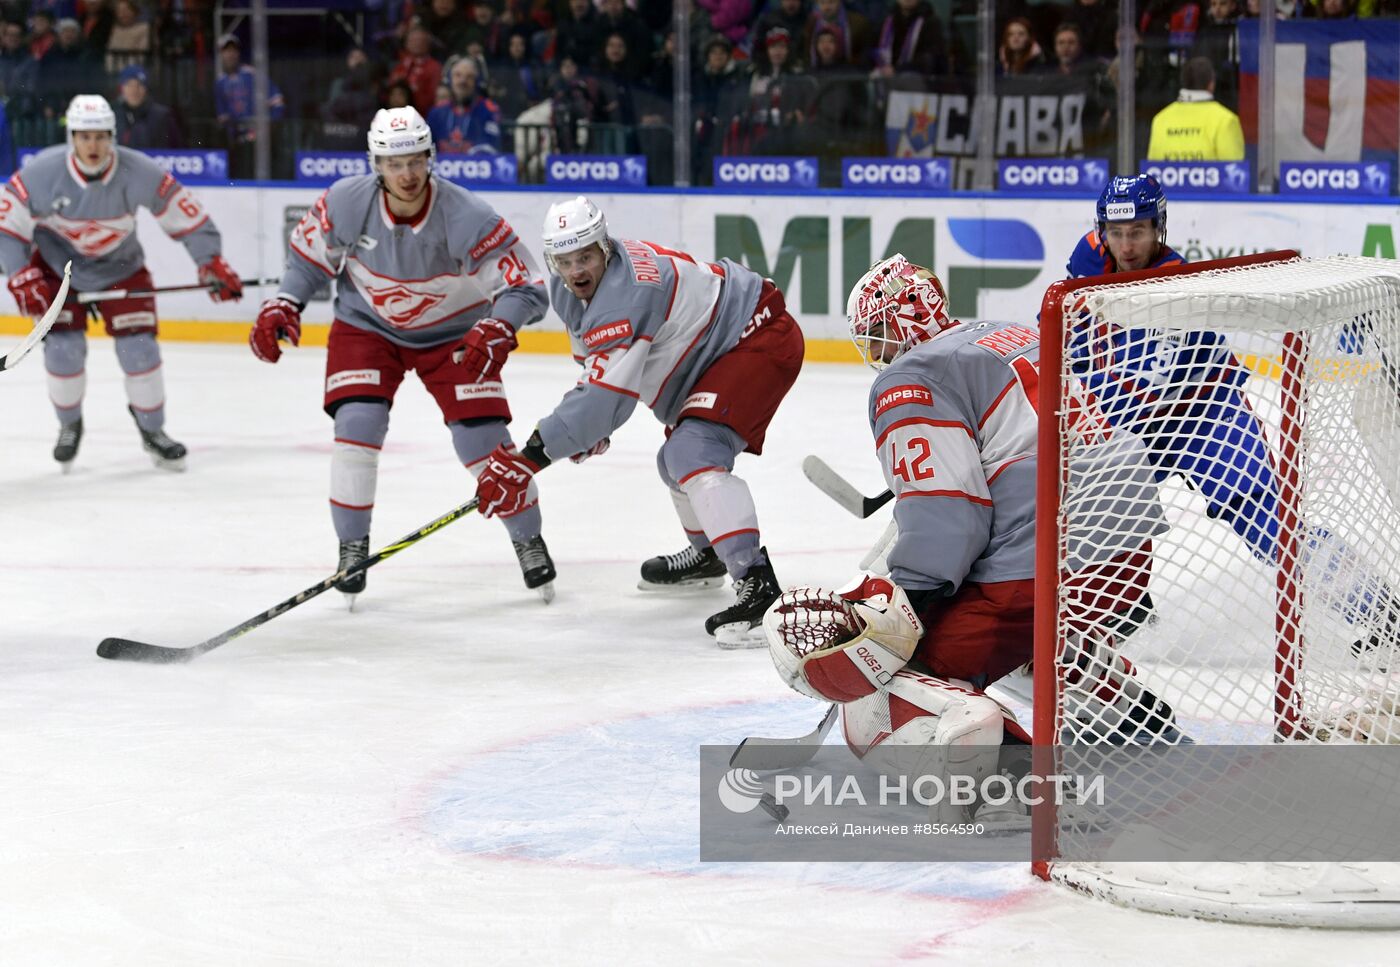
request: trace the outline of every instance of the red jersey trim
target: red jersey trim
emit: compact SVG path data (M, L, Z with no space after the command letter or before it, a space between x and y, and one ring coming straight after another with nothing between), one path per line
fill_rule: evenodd
M1014 458L1004 463L993 472L987 479L987 484L990 486L1002 472L1011 466L1021 461L1029 458L1029 453L1021 456Z
M1018 384L1018 379L1013 377L997 396L981 417L977 425L979 430L983 428L994 412L1002 401L1010 391L1014 387Z
M903 500L909 497L943 497L966 500L977 505L991 508L995 505L990 499L982 498L960 491L949 490L927 491L920 491L916 490L906 492L899 495L898 500Z
M959 421L946 421L923 417L911 417L896 421L888 426L880 435L876 441L877 450L893 431L911 425L925 425L934 427L951 428L958 429L966 433L970 438L975 439L972 430Z
M294 240L290 243L290 247L293 252L313 266L331 278L335 278L335 273L329 268L301 249Z
M210 220L207 212L202 219L193 226L177 233L169 233L169 237L176 240L184 238L200 228Z

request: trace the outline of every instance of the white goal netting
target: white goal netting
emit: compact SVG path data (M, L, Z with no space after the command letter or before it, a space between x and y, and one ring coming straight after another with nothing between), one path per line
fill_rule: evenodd
M1037 743L1055 743L1061 766L1090 763L1133 776L1117 788L1116 814L1078 820L1047 808L1037 818L1037 871L1092 893L1153 910L1271 923L1400 924L1400 874L1360 857L1376 828L1337 813L1325 795L1302 803L1288 780L1316 768L1311 785L1354 801L1395 801L1394 776L1372 760L1400 737L1400 263L1376 259L1274 257L1206 264L1111 284L1101 279L1051 288L1042 311L1041 581L1041 614L1037 640ZM1156 480L1156 499L1124 503L1125 481ZM1317 747L1300 759L1265 755L1259 747ZM1121 750L1143 747L1155 754L1126 768ZM1317 812L1333 816L1341 830L1317 829ZM1099 459L1108 438L1116 439L1118 459ZM1107 864L1115 840L1129 863ZM1126 467L1121 447L1140 443ZM1215 857L1241 858L1231 863L1194 862Z

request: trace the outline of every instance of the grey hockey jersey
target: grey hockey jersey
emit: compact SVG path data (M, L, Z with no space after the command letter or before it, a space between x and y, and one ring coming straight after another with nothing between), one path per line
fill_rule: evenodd
M896 499L894 514L900 536L888 557L892 579L907 589L935 589L952 595L965 581L984 583L1030 579L1035 576L1035 497L1037 465L1039 332L1031 326L986 322L959 326L909 350L881 373L870 392L868 413L884 475ZM1082 445L1075 448L1067 494L1082 500L1080 483L1091 473L1096 484L1085 504L1071 510L1067 569L1074 571L1141 547L1144 541L1165 529L1153 474L1141 441L1128 431L1114 429L1076 383L1074 401Z
M547 453L553 460L585 451L625 423L640 400L666 426L675 423L695 382L712 363L735 346L755 311L764 281L757 273L727 258L710 264L653 242L610 238L613 252L593 298L586 303L573 295L557 275L550 278L552 301L569 334L573 353L585 371L577 384L537 427Z
M57 145L44 149L9 180L0 194L0 268L11 275L23 268L36 245L45 262L60 274L68 261L73 262L72 285L75 291L100 291L126 279L144 266L144 253L136 237L136 211L145 206L168 235L184 244L197 266L222 253L220 235L196 196L144 154L124 147L115 147L113 161L101 178L89 181L78 169L66 145Z
M426 208L410 223L395 222L374 174L341 179L325 191L292 232L281 294L304 304L325 278L338 278L334 306L335 318L358 328L373 331L399 345L420 348L457 340L480 319L494 316L518 328L540 319L549 305L539 263L503 218L468 190L436 177L431 180Z

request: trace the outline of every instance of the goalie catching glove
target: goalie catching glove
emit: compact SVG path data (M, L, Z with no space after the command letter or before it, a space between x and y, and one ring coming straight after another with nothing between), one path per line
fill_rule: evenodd
M869 695L886 685L911 658L924 630L904 590L886 578L862 575L847 589L834 591L815 588L794 588L784 593L765 615L763 625L771 657L782 679L801 694L828 701L847 702Z

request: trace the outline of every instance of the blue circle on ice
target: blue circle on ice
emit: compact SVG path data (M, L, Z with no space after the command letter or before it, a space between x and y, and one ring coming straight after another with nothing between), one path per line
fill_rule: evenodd
M699 746L704 743L735 744L746 735L801 735L811 730L822 713L818 705L796 700L744 702L680 709L604 722L545 736L477 755L428 791L424 821L430 833L456 852L647 870L654 873L820 881L845 887L890 890L972 899L994 899L1027 889L1029 874L1024 863L702 863L699 859Z

